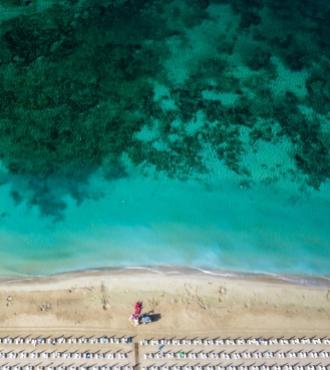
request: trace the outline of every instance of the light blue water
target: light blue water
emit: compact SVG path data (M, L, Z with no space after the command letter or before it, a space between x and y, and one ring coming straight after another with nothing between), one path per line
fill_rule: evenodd
M330 83L330 48L327 39L329 25L324 16L327 4L315 1L302 7L298 1L257 1L247 7L244 1L199 1L193 6L187 1L160 2L155 0L142 1L61 1L53 8L51 2L36 1L26 8L8 0L0 8L0 149L0 275L37 275L97 267L175 265L239 271L330 276Z
M32 274L45 274L78 269L111 266L172 265L189 266L240 271L324 275L329 275L330 252L328 246L329 187L323 191L292 201L286 193L274 192L274 188L261 186L253 190L246 189L242 190L234 180L228 179L217 187L207 189L198 183L184 183L173 180L153 180L140 177L134 177L109 183L96 178L91 187L96 194L103 193L100 200L88 200L78 207L69 198L65 220L54 224L38 214L38 210L21 205L15 207L6 193L6 186L1 189L1 199L5 200L10 214L2 220L1 243L1 269L3 273Z

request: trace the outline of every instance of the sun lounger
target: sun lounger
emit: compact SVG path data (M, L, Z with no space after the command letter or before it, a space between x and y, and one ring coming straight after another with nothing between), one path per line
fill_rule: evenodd
M238 368L238 370L248 370L248 366L242 365L241 364Z

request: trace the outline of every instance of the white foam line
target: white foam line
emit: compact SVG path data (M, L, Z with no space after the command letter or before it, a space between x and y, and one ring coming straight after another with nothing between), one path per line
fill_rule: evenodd
M194 269L203 273L204 274L215 276L227 277L231 277L242 276L239 273L235 273L219 272L212 271L196 267L194 267Z
M121 270L141 270L150 271L154 273L161 274L162 274L162 272L156 269L150 268L151 267L135 266L127 266L129 267L125 267Z

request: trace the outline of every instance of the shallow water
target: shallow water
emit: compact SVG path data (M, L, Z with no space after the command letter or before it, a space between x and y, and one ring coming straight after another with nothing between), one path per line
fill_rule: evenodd
M329 18L330 6L327 2L254 0L250 2L235 0L195 1L193 7L189 1L94 1L33 2L29 6L8 0L1 7L0 42L0 153L2 160L0 175L0 274L33 275L107 266L176 265L251 272L330 275L330 154L330 71Z

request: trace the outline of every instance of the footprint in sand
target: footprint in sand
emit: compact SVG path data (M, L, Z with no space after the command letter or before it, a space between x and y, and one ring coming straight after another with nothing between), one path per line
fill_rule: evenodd
M326 296L327 300L330 301L330 289L329 289Z
M8 296L6 299L6 305L7 307L12 304L13 299L12 296Z
M227 288L222 286L220 286L218 290L218 301L221 302L222 302L222 301L224 297L227 293Z
M52 309L52 305L49 303L43 303L45 304L41 304L39 307L40 311L44 312L45 311L50 311Z

